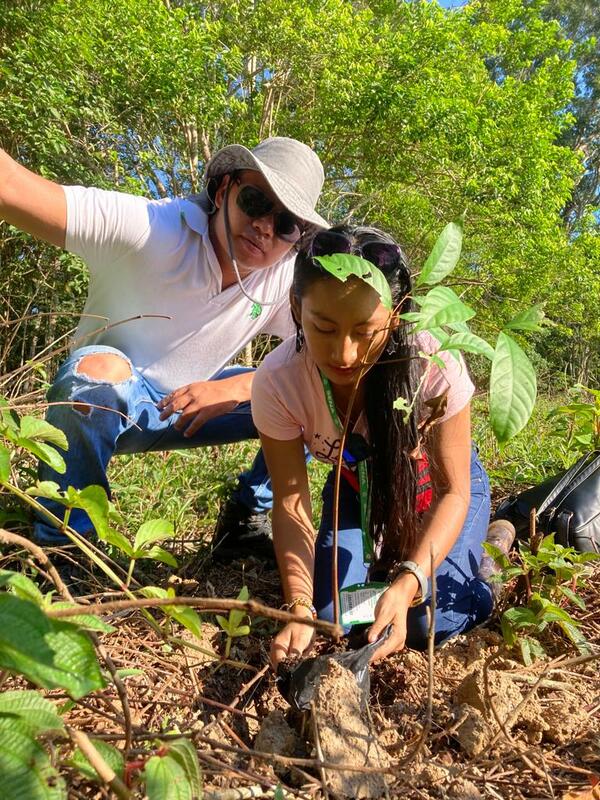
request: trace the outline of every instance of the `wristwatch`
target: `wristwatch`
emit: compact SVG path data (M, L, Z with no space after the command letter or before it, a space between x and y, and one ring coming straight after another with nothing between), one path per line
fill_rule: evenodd
M395 569L395 580L401 573L411 573L417 579L419 586L419 591L411 603L412 607L420 604L425 601L429 593L429 587L428 580L420 566L414 561L407 560L399 563Z

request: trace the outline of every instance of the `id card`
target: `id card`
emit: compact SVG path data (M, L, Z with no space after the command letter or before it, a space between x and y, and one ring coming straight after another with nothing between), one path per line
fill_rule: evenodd
M351 585L340 590L339 595L340 600L341 622L343 627L374 622L375 607L382 593L388 588L389 584L380 582L360 583Z

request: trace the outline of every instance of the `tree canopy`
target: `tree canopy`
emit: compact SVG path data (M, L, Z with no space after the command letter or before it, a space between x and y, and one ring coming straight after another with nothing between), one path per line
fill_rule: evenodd
M446 221L464 216L466 237L459 280L473 287L483 310L491 303L508 318L523 305L543 301L560 326L549 330L535 346L553 369L574 368L564 344L577 339L587 354L587 378L596 363L600 335L593 297L599 297L598 230L595 216L594 161L589 152L597 100L591 106L581 81L597 87L597 58L587 2L575 3L581 14L559 0L474 0L451 12L425 1L274 0L241 4L232 0L203 4L185 0L0 0L1 144L24 164L56 180L161 196L198 191L205 162L222 145L238 141L250 146L268 135L291 135L315 147L324 164L327 178L320 211L333 222L349 218L381 225L403 242L417 269ZM34 242L0 227L0 267L7 290L5 317L17 317L31 310L77 310L85 287L85 272L76 260ZM45 322L35 329L40 345L70 324ZM29 345L17 337L5 357L12 363L27 355Z

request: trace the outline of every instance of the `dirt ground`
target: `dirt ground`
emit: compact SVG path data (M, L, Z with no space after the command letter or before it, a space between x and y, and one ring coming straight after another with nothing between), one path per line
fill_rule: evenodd
M285 798L498 798L505 800L552 797L585 800L594 797L592 783L600 772L600 676L597 658L583 658L561 639L549 639L551 659L526 667L505 650L495 622L452 640L434 653L430 683L428 654L406 650L372 667L368 708L362 709L353 675L330 660L310 712L293 711L279 692L267 659L270 636L276 628L271 619L253 619L251 635L234 641L229 658L240 663L237 667L213 659L193 647L223 653L224 635L207 614L201 642L179 629L175 632L192 645L185 649L162 642L137 613L111 618L117 631L102 638L117 667L140 670L126 679L130 720L126 716L114 686L81 702L67 715L70 723L119 746L123 742L125 725L132 726L133 747L128 756L130 783L135 787L136 768L174 732L188 736L197 744L207 800L232 800L250 797L273 797L279 783ZM253 598L276 607L280 604L277 574L252 559L226 567L204 566L193 579L176 580L178 594L235 597L244 583ZM587 609L577 613L588 639L600 654L600 600L596 595L599 570L586 595ZM82 781L75 773L68 777L72 799L109 797L105 791ZM331 651L331 642L319 640L318 651Z

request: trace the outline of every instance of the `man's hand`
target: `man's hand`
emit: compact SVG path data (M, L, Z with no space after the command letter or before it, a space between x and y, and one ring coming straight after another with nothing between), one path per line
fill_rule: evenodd
M375 608L375 619L369 630L368 641L373 642L379 638L388 624L392 623L392 631L388 638L375 652L371 658L371 662L379 661L387 656L404 648L407 634L407 613L412 600L418 589L418 583L413 575L409 573L405 573L398 578L380 597Z
M174 424L175 429L183 432L184 437L188 438L192 436L209 420L230 412L242 401L249 398L249 389L252 373L245 374L221 380L203 381L197 382L178 388L165 397L158 403L158 407L161 411L160 419L165 420L174 413L180 412L180 416Z
M314 628L310 626L294 622L290 622L275 636L272 642L270 650L270 657L273 668L276 672L279 662L288 658L296 658L302 656L311 646L313 642L315 634ZM297 605L292 612L301 616L313 617L308 609Z

